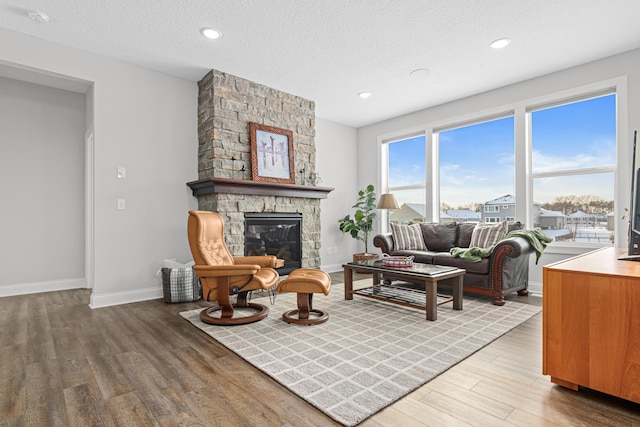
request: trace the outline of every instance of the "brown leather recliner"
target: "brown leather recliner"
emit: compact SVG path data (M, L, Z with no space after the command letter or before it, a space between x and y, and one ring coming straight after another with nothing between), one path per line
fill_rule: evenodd
M218 325L234 325L250 323L263 319L268 315L269 309L264 305L248 302L249 291L261 289L268 290L274 287L279 279L279 273L274 269L283 266L284 261L272 256L253 256L235 257L231 255L224 241L224 226L222 218L219 214L209 211L189 211L188 226L188 239L195 264L193 268L202 285L203 299L210 301L217 301L218 306L207 307L200 314L201 320L206 323ZM234 316L234 307L255 310L256 312L248 316ZM235 304L230 303L231 294L237 294L237 300ZM212 315L219 310L219 316Z

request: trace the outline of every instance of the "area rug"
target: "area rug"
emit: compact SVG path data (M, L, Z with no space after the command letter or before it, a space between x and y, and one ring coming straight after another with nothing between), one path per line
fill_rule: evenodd
M491 300L465 296L462 311L454 311L450 302L438 308L438 321L425 321L425 312L418 310L357 296L351 301L344 300L343 284L335 284L327 297L321 294L314 297L314 308L329 312L329 320L323 324L308 326L286 324L281 317L282 313L296 307L296 294L278 294L272 306L267 298L261 298L259 302L269 306L270 312L266 319L252 324L226 327L205 324L199 320L200 309L179 313L186 319L244 359L335 420L346 426L355 425L419 387L541 311L541 307L509 301L501 307L491 304ZM364 280L353 283L355 289L372 281Z

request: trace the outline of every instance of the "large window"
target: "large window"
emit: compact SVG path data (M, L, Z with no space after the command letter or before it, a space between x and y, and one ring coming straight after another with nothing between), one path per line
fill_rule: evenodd
M535 208L541 210L536 225L558 242L576 242L610 244L614 239L614 230L612 218L614 210L614 176L616 160L616 94L609 94L586 99L582 99L546 108L538 108L530 112L531 128L533 194Z
M559 101L547 96L546 102L535 99L535 105L514 105L510 111L491 111L475 120L466 117L456 125L448 126L444 123L424 128L425 136L386 141L383 158L387 161L387 178L381 190L394 193L402 207L390 217L403 222L415 221L423 218L446 221L476 221L497 222L505 219L521 221L529 228L539 228L560 243L612 244L615 234L616 163L618 99L614 89L604 84L600 87L592 86L583 92L563 93Z
M426 209L426 198L425 194L426 182L426 152L425 135L389 142L387 146L388 166L388 192L394 194L401 209L391 212L390 221L406 223L424 220Z
M486 213L499 213L499 205L493 206L484 204L506 195L514 195L514 121L512 116L438 132L439 149L440 207L441 211L447 213L451 210L481 212L482 207Z

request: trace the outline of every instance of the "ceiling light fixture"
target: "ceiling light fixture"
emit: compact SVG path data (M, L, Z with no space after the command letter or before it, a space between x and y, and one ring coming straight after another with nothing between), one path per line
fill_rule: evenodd
M430 69L424 68L419 68L410 72L410 76L413 77L427 77L430 73Z
M204 37L208 38L209 39L216 39L220 38L222 34L218 31L210 28L202 28L200 31Z
M369 98L372 94L371 92L360 92L358 95L360 98L365 99Z
M35 10L28 13L29 18L34 21L40 23L47 23L50 21L50 17L42 11L35 11Z
M511 43L511 39L507 38L500 38L490 43L490 47L494 49L501 49L507 46Z

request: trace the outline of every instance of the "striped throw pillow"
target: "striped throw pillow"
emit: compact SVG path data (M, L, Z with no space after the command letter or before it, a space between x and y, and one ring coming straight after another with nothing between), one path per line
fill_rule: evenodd
M426 250L426 248L421 229L419 224L404 225L402 224L391 223L391 227L394 241L394 250Z
M498 224L489 224L482 222L477 224L473 231L469 247L487 248L496 244L506 236L508 225L507 221L504 221Z

